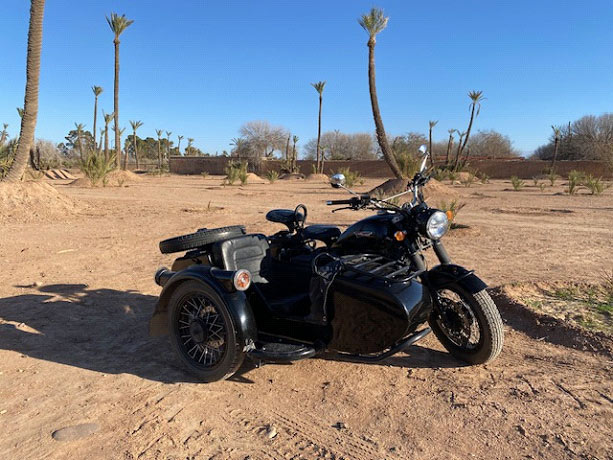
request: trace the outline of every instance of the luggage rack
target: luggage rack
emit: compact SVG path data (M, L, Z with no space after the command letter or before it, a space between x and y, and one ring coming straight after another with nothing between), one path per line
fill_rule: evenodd
M360 254L341 257L343 268L359 275L382 280L388 282L400 283L407 282L424 272L424 270L415 271L411 271L411 266L402 263L396 260L392 260L380 255L370 254Z

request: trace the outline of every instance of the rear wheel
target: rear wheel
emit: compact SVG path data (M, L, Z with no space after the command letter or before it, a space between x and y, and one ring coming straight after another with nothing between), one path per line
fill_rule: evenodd
M172 238L159 242L160 251L165 254L185 251L198 248L217 242L244 235L246 232L244 226L230 226L212 229L201 229L197 232Z
M244 352L239 343L236 325L226 305L213 289L198 281L187 281L179 286L173 294L169 302L169 323L170 339L174 349L180 359L191 373L204 382L211 382L227 378L236 372L244 360Z
M502 349L503 343L503 324L498 309L489 295L485 290L472 294L457 283L453 283L433 292L434 307L429 323L434 333L446 349L454 356L471 364L483 364L491 361L496 358Z

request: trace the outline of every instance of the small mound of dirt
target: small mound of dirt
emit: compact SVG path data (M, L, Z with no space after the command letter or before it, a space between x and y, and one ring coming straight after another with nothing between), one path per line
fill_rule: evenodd
M459 197L458 193L453 189L443 184L435 179L431 179L423 189L424 199L432 201L440 200L448 201L456 199ZM388 197L402 192L406 190L408 180L404 179L390 179L382 184L374 188L368 192L371 196L380 197ZM401 197L401 202L407 201L411 199L411 193Z
M48 219L63 218L78 211L78 204L70 198L60 193L52 186L43 182L24 182L20 183L0 183L0 221L7 222L24 222L39 221Z
M307 181L312 182L318 182L329 183L330 179L327 175L323 174L310 174L306 179Z
M55 180L63 179L66 180L75 179L75 175L74 177L67 169L51 169L44 172L44 174L45 178Z
M120 187L127 185L137 183L142 181L142 178L138 175L130 171L116 170L108 174L105 181L101 180L95 186ZM88 177L83 177L77 179L67 185L78 187L92 187L93 185Z
M284 181L291 180L289 181L295 180L293 181L300 180L304 180L305 178L304 174L298 173L284 173L279 176L280 181L281 180L286 180Z
M247 176L247 180L246 184L265 184L270 182L253 173L248 173Z
M494 213L506 214L529 215L541 216L546 215L557 215L570 214L575 212L569 209L553 209L555 208L547 209L541 208L521 207L516 208L493 208L492 211Z

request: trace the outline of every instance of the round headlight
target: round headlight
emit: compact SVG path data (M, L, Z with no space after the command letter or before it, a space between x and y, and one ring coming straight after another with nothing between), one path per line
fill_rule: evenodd
M444 212L440 211L436 211L432 213L427 222L425 229L428 237L432 239L439 239L446 234L449 228L449 220L447 216Z

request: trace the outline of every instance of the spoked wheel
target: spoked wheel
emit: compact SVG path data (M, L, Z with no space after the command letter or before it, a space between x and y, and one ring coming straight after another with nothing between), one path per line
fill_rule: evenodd
M226 378L233 374L241 366L244 356L244 352L238 344L235 324L223 300L210 288L204 284L196 281L189 281L180 285L173 294L169 304L169 329L173 346L182 362L186 365L190 372L205 382L210 382Z
M472 294L455 282L433 293L434 309L429 321L431 328L439 340L448 351L456 357L471 364L484 364L496 358L502 349L503 343L503 323L497 308L490 296L485 290Z

